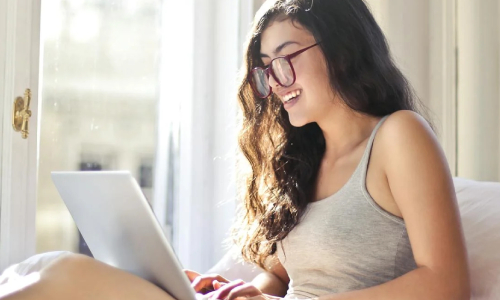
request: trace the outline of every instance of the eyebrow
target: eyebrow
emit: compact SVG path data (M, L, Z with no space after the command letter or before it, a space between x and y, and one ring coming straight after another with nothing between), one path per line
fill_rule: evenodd
M298 42L292 41L286 41L280 45L274 50L273 54L276 55L280 52L287 46L293 44L299 44ZM263 58L269 58L268 54L260 53L260 57Z

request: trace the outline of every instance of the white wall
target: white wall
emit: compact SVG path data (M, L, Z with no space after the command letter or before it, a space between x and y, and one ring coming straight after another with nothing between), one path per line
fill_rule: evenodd
M482 180L500 181L500 172L499 150L500 144L499 115L500 111L499 74L499 6L498 1L478 1L458 0L458 20L457 24L458 42L458 176Z
M368 3L379 25L382 29L389 43L392 54L401 70L407 77L415 89L417 94L425 104L429 104L429 53L430 42L429 35L429 0L394 0L390 1L370 0L366 2Z
M431 110L434 123L437 130L438 136L447 158L452 175L456 175L457 169L456 151L457 147L456 130L457 115L456 114L456 80L457 76L456 55L456 0L443 0L429 2L429 37L430 41L429 56L429 64L430 64L428 77L429 83L429 109Z

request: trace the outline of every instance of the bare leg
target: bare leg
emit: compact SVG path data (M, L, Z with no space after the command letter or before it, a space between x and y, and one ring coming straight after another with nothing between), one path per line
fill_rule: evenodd
M173 298L156 286L136 276L112 267L86 256L75 254L64 256L58 259L41 271L39 281L22 290L1 298L3 300L65 300L69 299L80 300L88 300L92 299L99 300L111 300L115 299L132 300L172 300Z

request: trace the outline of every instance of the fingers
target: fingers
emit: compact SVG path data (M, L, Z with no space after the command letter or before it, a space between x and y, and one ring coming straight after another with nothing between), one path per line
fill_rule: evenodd
M216 281L220 284L221 283L228 283L229 281L223 277L219 275L215 274L207 274L205 275L200 275L194 279L191 283L192 288L193 287L196 292L206 292L211 291L215 289L214 281ZM218 286L222 286L222 284Z
M211 297L211 299L225 299L225 298L231 291L233 289L237 287L245 284L246 283L242 280L236 280L229 283L228 283L216 291L215 291Z
M216 280L215 279L212 283L212 285L214 289L214 290L218 290L221 286L225 284L226 283L222 283Z
M220 299L233 300L239 297L253 297L257 296L262 295L262 292L251 283L246 283L241 280L237 280L226 284L216 291L213 295L214 299Z
M227 300L233 300L239 297L243 297L247 298L262 295L262 292L257 288L250 283L248 283L243 285L235 288L231 291L227 297Z

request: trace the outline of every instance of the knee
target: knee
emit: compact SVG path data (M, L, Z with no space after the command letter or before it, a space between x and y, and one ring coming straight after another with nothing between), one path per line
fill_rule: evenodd
M42 274L52 274L56 273L61 274L65 274L65 276L71 276L73 274L81 273L83 270L87 269L96 263L94 259L85 255L73 253L68 252L58 257L43 270L42 269Z
M60 264L76 264L87 263L92 260L94 259L90 257L85 255L71 252L67 252L62 255L61 255L57 258L56 258L54 262Z

